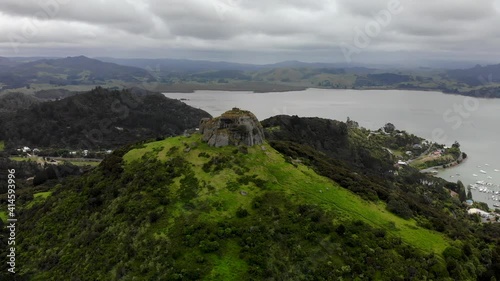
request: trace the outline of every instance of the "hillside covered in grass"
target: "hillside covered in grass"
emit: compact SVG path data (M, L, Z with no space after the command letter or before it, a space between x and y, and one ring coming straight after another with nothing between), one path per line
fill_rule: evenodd
M74 280L379 280L473 280L479 277L488 278L499 272L500 250L495 243L495 229L464 221L466 227L478 227L476 236L472 236L466 228L460 236L452 236L446 229L436 230L422 222L431 218L422 213L406 219L391 212L381 190L391 188L382 180L369 184L370 178L349 170L340 162L303 144L281 141L250 147L210 147L201 141L201 135L195 134L131 146L116 151L92 171L80 177L68 179L24 206L19 214L21 239L18 261L22 266L18 275L29 280L58 280L62 275ZM370 188L380 188L380 196L360 196L361 191L352 190L347 177L357 177L357 182ZM446 220L455 221L453 214L449 214Z

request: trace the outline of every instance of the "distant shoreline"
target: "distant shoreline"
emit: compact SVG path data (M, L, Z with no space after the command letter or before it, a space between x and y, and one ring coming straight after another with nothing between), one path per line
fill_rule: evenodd
M203 85L181 84L169 85L166 87L160 87L155 91L159 91L163 93L193 93L197 91L216 91L239 92L268 93L275 93L290 92L305 91L309 89L334 90L361 91L404 91L427 92L434 92L443 94L483 99L497 99L494 97L473 96L457 93L446 92L442 90L427 88L413 89L403 88L405 89L397 88L380 88L376 87L354 88L326 88L311 86L308 87L302 86L275 84L269 84L265 83L254 87L246 84L218 85ZM260 84L258 83L252 82L252 84Z
M446 92L441 89L427 88L405 88L383 87L342 88L326 88L313 85L274 84L267 82L251 81L246 82L207 84L185 83L173 84L151 83L142 83L139 87L149 91L163 93L193 93L197 91L218 91L239 92L268 93L296 92L311 89L334 90L361 91L369 90L388 91L406 91L429 92L434 92L448 95L452 95L484 99L496 99L495 97L481 96L474 96L458 93L450 92ZM12 92L18 92L28 94L34 94L38 91L49 90L66 90L72 92L86 92L96 87L100 87L112 89L117 89L138 87L137 83L132 83L122 82L124 83L106 84L98 84L92 85L88 84L82 85L56 86L51 87L43 86L32 87L29 89L24 88L6 89L0 90L0 96Z

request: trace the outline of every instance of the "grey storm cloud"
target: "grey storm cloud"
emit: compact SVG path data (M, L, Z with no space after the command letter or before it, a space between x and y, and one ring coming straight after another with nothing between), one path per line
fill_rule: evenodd
M408 52L420 56L442 54L449 57L466 55L472 59L492 59L500 55L500 0L467 1L463 0L256 0L91 0L84 1L69 0L2 0L0 4L0 56L57 54L66 55L90 54L96 56L114 54L133 57L166 57L177 54L188 57L192 54L217 54L217 58L245 61L256 61L255 57L261 56L264 61L286 59L337 61L345 59L346 53L364 59L368 56L386 57L398 52ZM397 7L397 13L391 13L391 8Z

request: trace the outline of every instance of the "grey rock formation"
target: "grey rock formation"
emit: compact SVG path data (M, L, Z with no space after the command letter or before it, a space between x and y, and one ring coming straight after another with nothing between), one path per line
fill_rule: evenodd
M245 145L246 146L251 146L263 144L264 140L264 131L262 126L253 113L247 111L234 108L231 110L226 112L219 117L211 119L205 118L200 121L200 131L203 136L203 141L207 142L210 146L221 147L230 145L235 146Z

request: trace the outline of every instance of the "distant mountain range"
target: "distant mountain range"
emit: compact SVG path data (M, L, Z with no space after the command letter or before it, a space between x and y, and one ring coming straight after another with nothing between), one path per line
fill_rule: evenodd
M9 67L13 66L17 64L16 62L8 58L2 57L0 57L0 67Z
M389 89L430 90L479 97L500 97L500 65L478 66L472 68L451 70L422 68L415 69L373 68L342 63L309 63L297 61L288 61L264 65L194 60L164 59L127 59L107 58L93 59L83 56L62 58L0 58L0 90L5 90L23 92L36 95L41 91L64 90L74 92L88 91L94 86L101 86L114 89L120 89L138 86L157 92L191 92L195 90L237 90L263 92L301 90L311 87L334 89ZM47 97L69 96L74 93L50 93L44 92L42 96Z
M0 77L0 83L4 84L3 89L11 89L24 87L30 84L74 85L88 84L91 85L104 83L109 80L118 80L128 82L136 82L149 81L154 79L152 75L147 71L143 69L119 65L88 58L83 56L77 57L70 57L59 59L44 59L21 63L17 63L8 59L0 59Z
M350 68L360 70L367 70L370 69L353 64L341 63L310 63L298 61L287 61L271 64L246 64L226 62L222 61L218 62L214 61L198 60L170 59L124 59L103 57L98 59L102 61L123 65L168 72L190 72L213 71L227 70L250 71L254 71L278 68Z
M475 67L466 69L450 70L447 72L450 77L459 81L465 83L469 85L474 86L486 85L490 83L500 83L500 63L495 65L489 65L485 66L477 65Z
M155 70L159 68L161 71L184 72L195 72L206 71L229 70L254 71L258 70L278 68L346 68L356 70L361 70L366 69L370 70L377 69L402 69L402 67L391 65L378 65L354 63L341 63L305 62L294 60L285 61L276 63L264 64L239 63L222 61L158 58L153 59L137 58L94 57L94 60L111 63L119 65ZM474 63L458 61L454 62L446 61L436 61L432 63L426 61L424 66L418 69L448 69L452 72L473 69L481 66L472 67ZM49 60L63 60L66 58L54 57L0 57L0 66L10 66L38 61ZM78 59L90 58L83 56L69 57L65 59L80 58ZM482 68L487 68L490 66L486 66Z
M247 71L260 69L263 66L248 64L243 64L227 62L218 62L199 60L201 61L195 60L167 59L130 59L108 58L98 58L99 60L111 63L146 69L150 69L155 71L170 72L198 72L202 71L233 70L238 70Z

